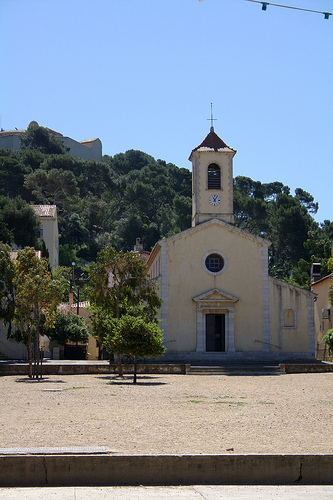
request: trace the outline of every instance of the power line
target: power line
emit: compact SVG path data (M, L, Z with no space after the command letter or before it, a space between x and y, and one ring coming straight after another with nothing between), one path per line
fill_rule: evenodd
M271 3L259 0L246 0L244 1L248 1L261 4L262 6L262 10L267 10L267 5L285 8L302 11L317 13L324 15L324 19L329 19L329 16L333 15L331 12L325 12L298 7L286 5Z

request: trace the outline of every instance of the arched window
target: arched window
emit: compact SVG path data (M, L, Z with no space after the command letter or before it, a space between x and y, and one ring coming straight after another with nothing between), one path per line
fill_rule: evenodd
M286 328L295 328L296 326L296 313L294 309L292 308L285 308L283 312L283 327Z
M221 188L221 175L220 168L217 164L213 163L208 166L208 189L220 190Z

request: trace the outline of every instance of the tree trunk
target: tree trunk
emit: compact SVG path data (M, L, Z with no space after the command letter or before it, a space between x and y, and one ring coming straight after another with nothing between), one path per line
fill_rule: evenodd
M123 377L123 371L122 367L121 358L120 354L117 354L117 358L118 374L121 377ZM116 307L116 311L117 319L121 318L120 317L119 304L118 298L117 296Z
M36 378L38 381L40 377L41 379L40 370L40 340L39 329L38 327L37 336L37 340L36 344L37 348L36 359Z
M122 367L121 358L120 354L117 354L117 361L118 375L121 377L123 377L123 371Z
M33 368L32 364L33 362L33 358L31 342L31 333L30 326L28 326L28 341L27 345L28 351L28 362L29 360L28 374L29 378L32 378L33 376Z
M134 359L134 370L133 383L136 384L137 380L137 357L135 354Z

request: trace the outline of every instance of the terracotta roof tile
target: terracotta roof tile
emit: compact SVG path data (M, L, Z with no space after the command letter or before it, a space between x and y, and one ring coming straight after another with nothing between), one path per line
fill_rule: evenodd
M56 205L32 205L32 207L38 217L48 217L52 218L56 216Z
M226 150L235 152L237 151L233 149L226 144L214 131L215 130L211 130L208 134L204 140L200 145L193 149L189 158L190 160L191 158L193 153L198 150L203 151L219 151Z
M0 133L0 137L11 136L15 135L19 136L24 134L27 132L24 130L12 130L8 131L1 131Z
M87 140L79 141L79 143L91 148L93 148L93 144L94 142L99 140L98 138L95 138Z
M317 280L312 282L311 285L312 286L314 286L321 282L322 282L327 279L333 279L333 273L330 274L321 278Z

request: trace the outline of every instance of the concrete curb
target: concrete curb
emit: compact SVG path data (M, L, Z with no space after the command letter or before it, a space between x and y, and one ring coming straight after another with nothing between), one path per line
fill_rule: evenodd
M333 484L333 455L186 455L116 456L107 454L93 455L66 455L23 455L0 456L0 487L57 486L102 486L125 485L171 485L216 484L250 485L267 484L277 485L298 484Z

